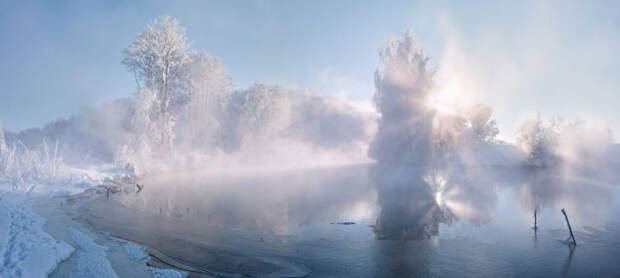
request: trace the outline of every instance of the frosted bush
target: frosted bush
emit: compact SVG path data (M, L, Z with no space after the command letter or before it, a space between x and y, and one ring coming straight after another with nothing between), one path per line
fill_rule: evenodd
M51 146L45 139L41 144L34 149L30 149L21 142L14 143L8 146L1 151L0 175L12 180L36 179L39 180L53 180L59 177L61 171L64 165L62 157L59 153L59 143L57 142Z

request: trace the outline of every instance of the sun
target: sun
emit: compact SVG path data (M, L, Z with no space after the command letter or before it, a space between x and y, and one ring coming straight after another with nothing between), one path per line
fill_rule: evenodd
M451 85L444 86L439 89L431 94L426 103L427 108L435 110L438 113L446 115L453 115L457 114L459 106L464 105L460 101L460 92L459 87L455 84L449 84Z

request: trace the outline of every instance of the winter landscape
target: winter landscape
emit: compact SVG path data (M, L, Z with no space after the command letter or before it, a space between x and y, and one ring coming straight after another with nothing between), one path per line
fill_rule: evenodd
M3 35L0 94L0 277L616 277L620 276L620 162L618 92L620 6L612 1L504 3L479 2L393 3L283 1L86 3L18 1L0 3L0 31Z

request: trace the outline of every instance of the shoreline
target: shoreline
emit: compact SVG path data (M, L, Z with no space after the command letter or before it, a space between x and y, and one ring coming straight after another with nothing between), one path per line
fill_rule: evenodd
M162 219L158 216L147 212L126 207L118 198L136 193L132 183L120 182L109 196L110 200L106 198L106 188L102 186L94 188L90 194L91 198L82 198L78 201L81 205L75 205L71 210L73 214L72 220L78 222L92 230L110 237L143 246L144 252L150 256L150 263L157 267L170 268L182 271L186 271L189 277L306 277L312 272L303 265L288 261L282 258L256 254L248 255L246 246L214 245L205 238L195 239L196 233L185 234L194 228L190 223L181 221L176 217Z
M66 258L58 263L48 275L49 278L64 277L69 274L78 275L86 275L90 277L169 277L213 277L205 274L194 272L196 270L178 263L170 263L160 258L152 260L152 248L110 236L106 233L98 231L86 221L81 221L78 210L84 203L95 198L100 194L105 194L105 188L98 186L94 186L74 195L55 197L49 197L35 200L32 205L33 212L46 220L41 229L55 239L66 243L74 248L73 252Z

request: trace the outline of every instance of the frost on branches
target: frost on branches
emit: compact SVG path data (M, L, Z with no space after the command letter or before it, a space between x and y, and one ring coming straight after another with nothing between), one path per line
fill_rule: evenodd
M48 144L47 140L43 139L41 143L33 149L29 148L21 142L18 141L7 144L2 125L0 121L0 177L8 180L12 182L28 180L55 180L59 175L60 170L64 167L63 159L59 151L59 143L57 140L53 145Z
M354 146L357 153L366 154L365 148L372 132L367 123L374 120L374 115L367 115L343 101L321 96L308 92L293 92L276 85L256 84L248 89L233 91L233 81L220 60L205 52L193 52L185 36L185 31L174 18L162 17L151 22L147 27L124 52L125 56L122 63L135 76L137 88L134 114L131 122L133 134L128 143L119 146L115 160L118 166L132 169L138 174L157 169L192 166L187 164L213 160L222 155L245 154L253 157L255 161L272 158L279 152L288 155L295 153L303 157L301 150L310 154L322 151L353 152L342 147L348 138L347 145ZM305 125L322 127L312 129L315 133L309 134ZM334 140L322 141L326 136Z

